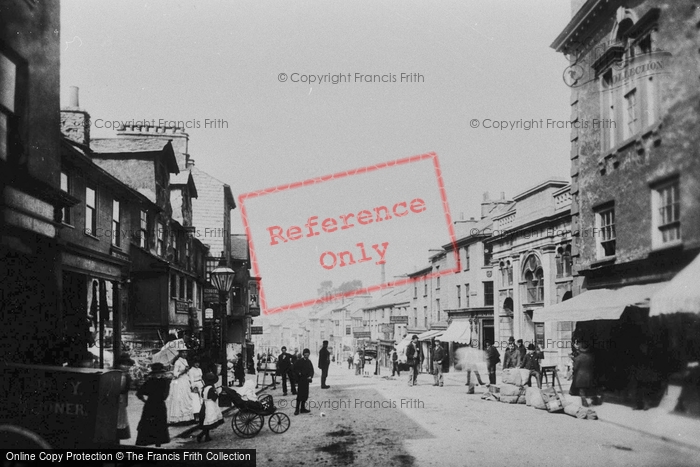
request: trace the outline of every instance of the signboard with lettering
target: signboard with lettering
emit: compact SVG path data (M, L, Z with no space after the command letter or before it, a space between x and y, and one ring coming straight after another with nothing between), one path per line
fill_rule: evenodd
M113 444L116 439L117 413L121 379L121 372L117 370L101 370L97 369L9 364L0 366L0 411L4 422L24 427L35 432L48 441L52 446L64 448L93 447L98 445Z
M204 319L206 320L210 320L214 318L214 310L211 308L206 308L204 311Z
M258 334L263 334L263 326L251 326L251 335Z
M397 324L408 324L408 316L390 316L390 323Z
M218 303L219 301L219 294L216 288L204 288L203 291L203 298L204 302L213 303Z
M175 309L176 313L188 313L189 309L189 303L188 301L180 300L175 300Z
M371 337L371 332L369 331L354 331L354 337L358 339L370 339Z

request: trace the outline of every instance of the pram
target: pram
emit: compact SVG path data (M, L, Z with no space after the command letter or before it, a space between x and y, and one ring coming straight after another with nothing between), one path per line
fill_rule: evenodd
M271 395L267 395L256 401L250 401L244 400L240 394L233 388L222 387L222 389L231 399L232 403L237 410L232 419L232 428L235 434L243 438L251 438L257 435L265 424L264 417L269 415L268 425L271 431L277 434L281 434L287 431L290 426L290 419L286 414L278 412Z

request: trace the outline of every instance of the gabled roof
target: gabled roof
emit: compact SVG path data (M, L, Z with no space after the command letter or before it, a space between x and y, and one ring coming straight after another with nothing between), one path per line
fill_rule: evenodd
M90 146L93 153L96 157L122 157L127 158L139 155L142 157L149 157L161 152L165 152L165 161L168 171L175 174L180 173L171 141L158 138L138 138L120 137L118 138L96 138L90 141Z
M132 188L98 165L92 160L90 151L84 146L75 142L64 136L61 138L62 160L80 169L84 173L91 171L95 173L99 177L99 183L103 184L116 193L122 196L128 196L155 211L161 211L161 208L142 193Z
M232 209L236 209L236 206L230 186L214 177L208 173L200 169L196 166L191 166L190 170L198 186L219 185L223 187L225 199Z
M194 180L189 170L184 170L170 177L170 185L175 187L180 186L187 186L189 190L191 198L196 198L198 196Z

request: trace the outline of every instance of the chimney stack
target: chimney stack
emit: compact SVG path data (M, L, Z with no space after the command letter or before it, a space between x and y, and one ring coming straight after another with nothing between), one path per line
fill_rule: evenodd
M79 107L79 88L76 86L70 86L69 89L69 103L68 107L78 109Z
M69 88L68 105L61 110L61 131L64 136L74 142L89 147L90 143L90 115L79 107L79 88L75 86Z

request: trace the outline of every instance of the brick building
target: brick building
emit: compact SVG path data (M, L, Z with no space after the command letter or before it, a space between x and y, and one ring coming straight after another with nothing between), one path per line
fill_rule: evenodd
M569 57L571 65L565 76L566 83L571 86L571 203L574 269L578 277L573 289L574 297L570 302L544 310L539 320L578 320L582 338L594 341L603 361L615 361L618 368L608 366L600 371L601 384L612 389L629 390L631 360L648 361L650 353L674 352L676 344L653 335L652 324L648 319L649 299L696 256L700 248L700 158L698 154L698 75L698 24L700 17L696 1L632 1L574 0L572 4L573 17L551 46ZM659 378L673 367L669 362L664 369L656 369ZM677 343L691 338L684 336Z

